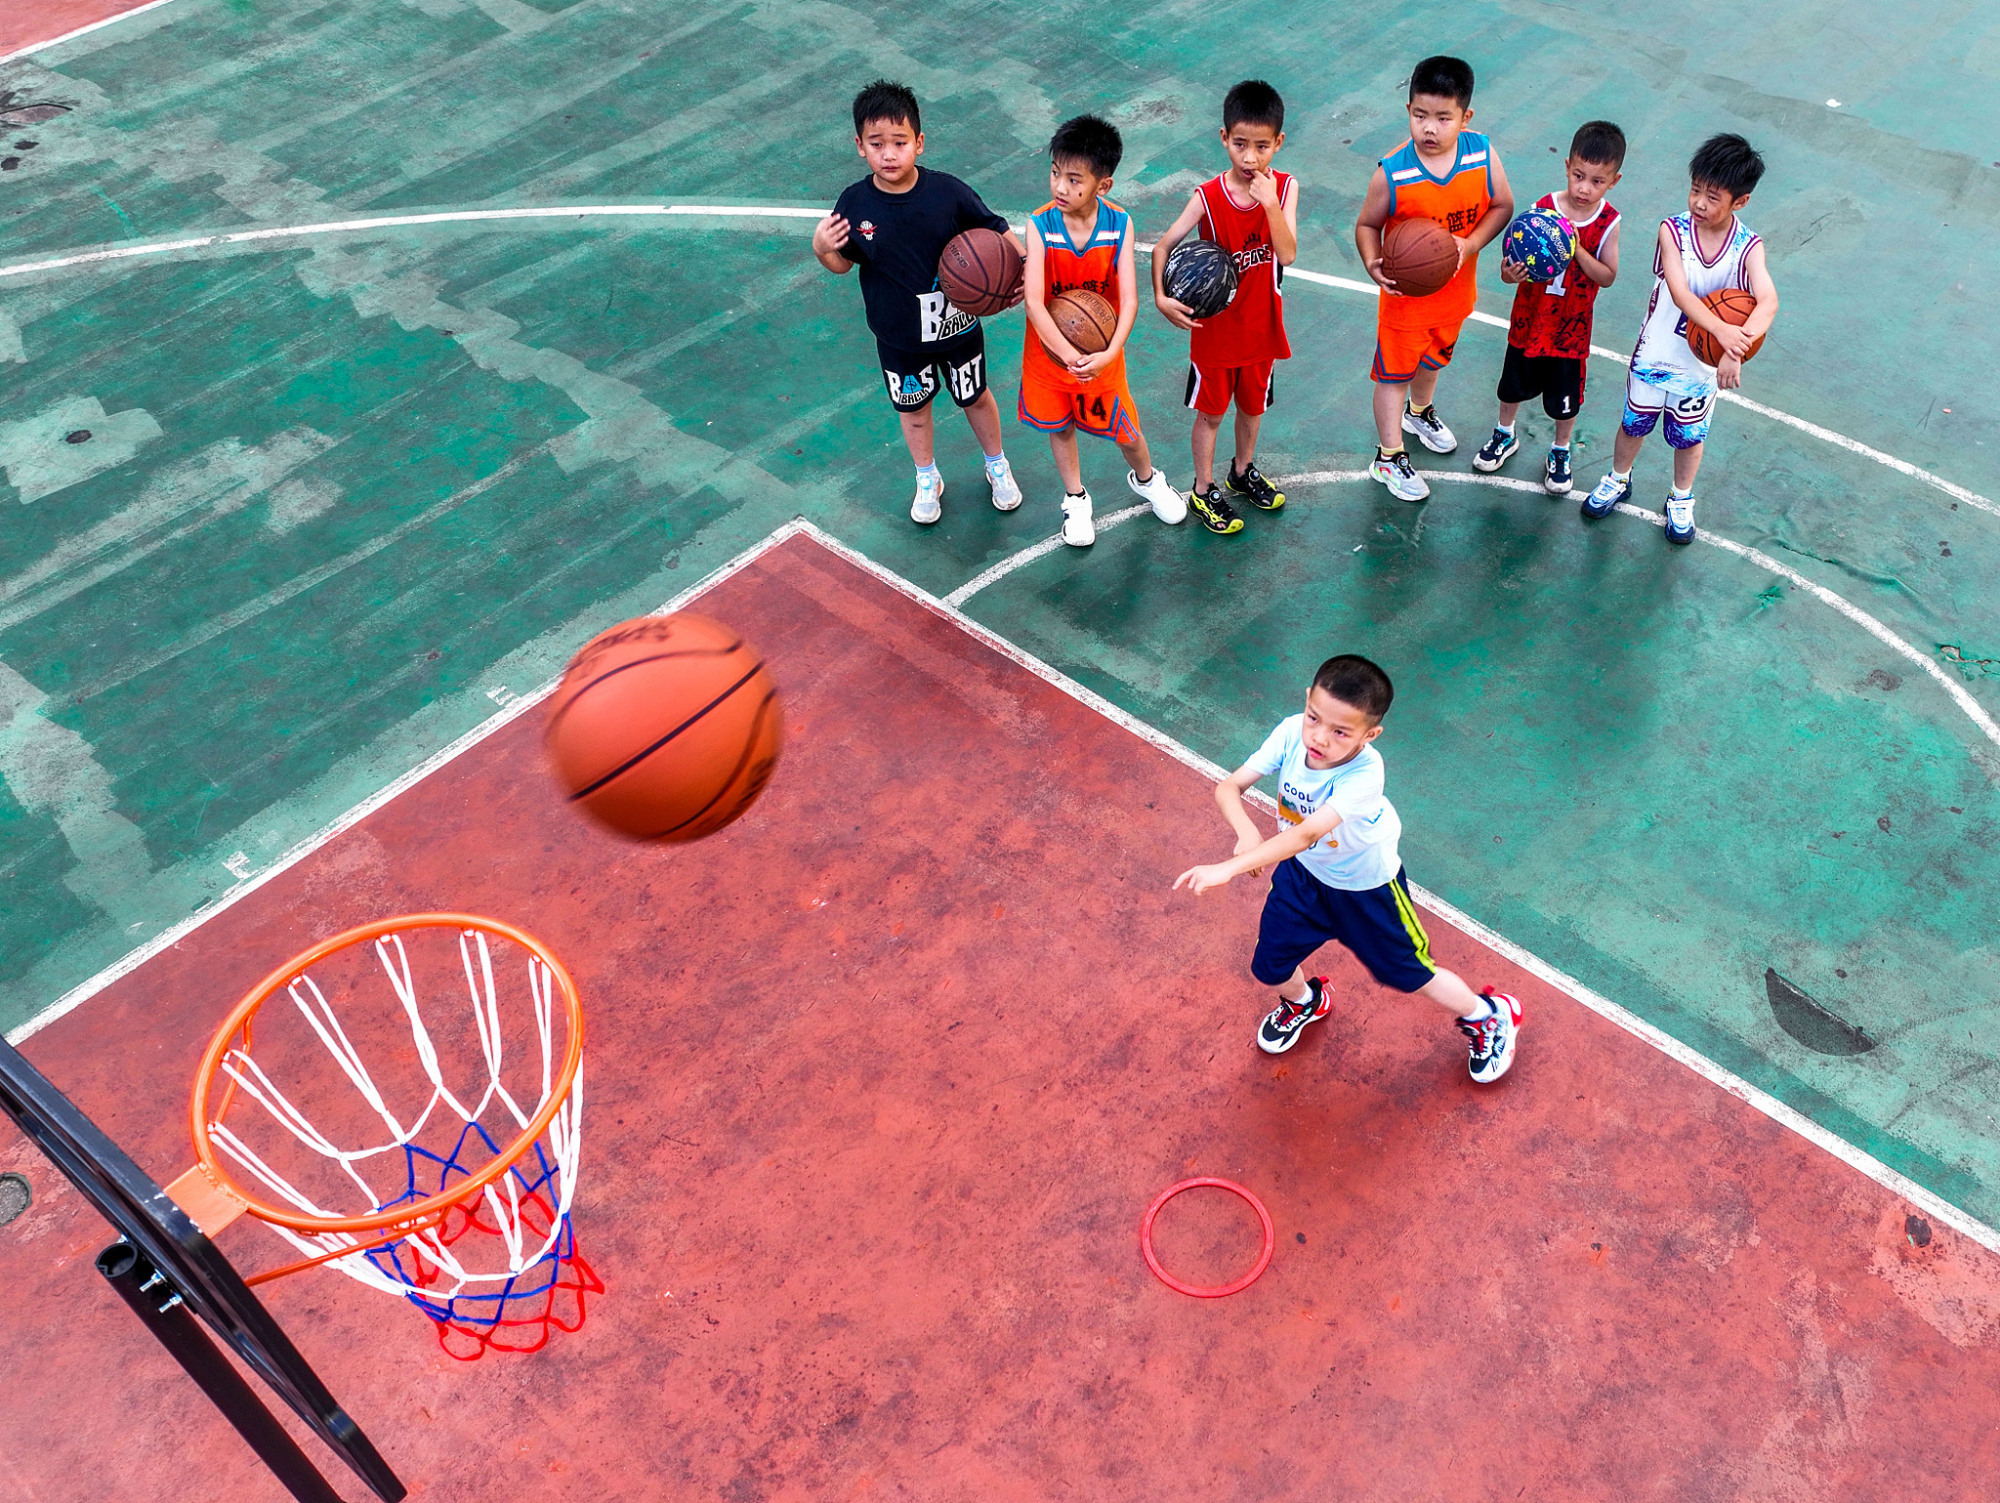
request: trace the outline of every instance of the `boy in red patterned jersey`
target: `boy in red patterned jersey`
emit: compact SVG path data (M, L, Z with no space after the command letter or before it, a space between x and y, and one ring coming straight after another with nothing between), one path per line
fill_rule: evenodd
M1245 80L1230 89L1224 100L1221 136L1232 170L1202 185L1153 250L1152 269L1156 306L1171 322L1191 333L1186 405L1195 410L1192 444L1195 478L1188 505L1210 531L1230 535L1243 527L1212 473L1218 431L1233 399L1235 448L1227 490L1265 512L1280 509L1286 499L1255 469L1254 458L1262 415L1274 399L1273 363L1291 356L1282 315L1282 268L1296 259L1298 190L1294 179L1268 165L1283 142L1284 105L1277 91L1262 80ZM1221 313L1197 320L1189 307L1165 294L1164 268L1171 251L1195 231L1232 254L1238 277L1237 294Z
M1545 464L1544 487L1551 495L1567 496L1571 489L1571 438L1583 398L1597 290L1612 285L1617 272L1619 215L1604 196L1620 179L1626 144L1621 128L1607 121L1590 121L1576 131L1567 161L1565 189L1540 198L1534 207L1558 212L1576 228L1577 250L1570 266L1548 284L1528 282L1525 266L1503 260L1501 280L1517 286L1503 368L1498 384L1499 412L1493 435L1473 458L1475 470L1495 472L1520 448L1514 425L1521 403L1538 395L1554 425L1554 438Z

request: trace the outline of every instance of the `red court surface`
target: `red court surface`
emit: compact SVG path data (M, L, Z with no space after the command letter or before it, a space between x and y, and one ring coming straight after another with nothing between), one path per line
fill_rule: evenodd
M691 848L630 847L582 826L550 791L529 712L29 1040L26 1052L162 1179L190 1161L182 1105L202 1042L229 1002L278 958L337 928L399 910L470 907L535 930L572 964L591 1012L578 1236L608 1288L583 1329L534 1356L450 1362L417 1312L325 1272L272 1285L267 1302L421 1499L1172 1499L1975 1499L2000 1475L2000 1282L1991 1256L1639 1040L1436 923L1442 961L1524 998L1523 1059L1498 1088L1473 1087L1449 1024L1330 956L1342 1010L1280 1061L1251 1043L1267 995L1244 974L1261 894L1247 881L1198 902L1168 891L1179 869L1228 848L1202 777L812 540L795 536L715 588L699 604L761 645L787 693L788 753L762 803L734 828ZM278 1490L90 1270L107 1229L24 1144L8 1139L0 1163L31 1175L38 1200L0 1239L12 1392L0 1421L7 1495L47 1503L195 1496L268 1500ZM1270 1270L1244 1294L1203 1302L1167 1290L1140 1260L1138 1219L1161 1188L1195 1173L1239 1180L1269 1205L1279 1242ZM1174 1200L1159 1222L1162 1261L1193 1283L1226 1282L1256 1255L1255 1220L1231 1196L1205 1189ZM239 1222L221 1240L241 1266L281 1260L266 1229Z
M147 0L0 0L0 56L17 53L68 35L81 29L140 8Z

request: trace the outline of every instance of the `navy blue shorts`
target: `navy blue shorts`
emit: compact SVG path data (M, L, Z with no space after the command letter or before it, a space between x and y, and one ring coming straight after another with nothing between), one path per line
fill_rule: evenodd
M1294 857L1277 865L1262 916L1259 937L1250 969L1260 983L1277 986L1327 941L1337 940L1350 950L1380 984L1403 993L1419 991L1436 975L1427 938L1410 895L1405 874L1401 869L1390 883L1369 890L1351 891L1332 888L1313 877Z

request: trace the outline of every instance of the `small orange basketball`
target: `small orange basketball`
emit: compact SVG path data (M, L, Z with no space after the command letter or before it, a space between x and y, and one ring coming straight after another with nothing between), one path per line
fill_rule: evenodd
M1741 288L1724 288L1703 297L1702 302L1725 323L1739 327L1746 323L1756 307L1756 300L1753 294ZM1707 330L1689 319L1686 334L1688 347L1703 364L1716 366L1724 355L1721 347ZM1762 347L1766 336L1758 336L1742 358L1746 361L1754 356Z
M544 745L569 800L609 827L635 838L681 842L699 839L726 826L749 808L769 779L780 755L782 732L779 696L761 657L743 638L719 622L690 612L627 621L597 636L576 654L548 705Z
M1443 289L1456 275L1460 265L1459 251L1450 232L1433 219L1419 217L1395 221L1389 226L1382 241L1382 270L1400 295L1425 298Z
M1118 314L1112 304L1100 294L1088 288L1078 288L1060 293L1049 301L1048 309L1064 338L1084 356L1099 353L1108 348L1117 328Z

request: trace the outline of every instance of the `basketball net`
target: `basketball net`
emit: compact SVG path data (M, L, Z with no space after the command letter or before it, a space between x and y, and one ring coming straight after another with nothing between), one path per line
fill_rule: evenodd
M208 1176L305 1255L304 1261L252 1277L252 1284L323 1263L370 1287L406 1299L435 1322L442 1348L463 1361L490 1350L538 1351L553 1329L575 1331L585 1320L585 1297L604 1287L577 1251L571 1212L579 1162L582 1095L581 1014L569 976L539 943L504 925L460 915L421 915L370 925L328 941L260 984L238 1007L206 1057L194 1100L197 1153ZM309 967L372 951L395 1005L358 975L322 987ZM404 935L455 927L463 993L431 943L427 967L414 967ZM527 1006L504 1009L489 934L509 942L525 972ZM305 1026L258 1012L281 991ZM366 1011L365 1048L357 1045L341 1012ZM283 1047L253 1050L253 1024L284 1037ZM557 1017L568 1032L558 1049ZM315 1124L331 1116L339 1130Z

